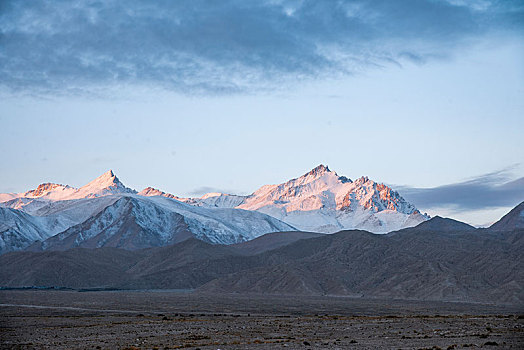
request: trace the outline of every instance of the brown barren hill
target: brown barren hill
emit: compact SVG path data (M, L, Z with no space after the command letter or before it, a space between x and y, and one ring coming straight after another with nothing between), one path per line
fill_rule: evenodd
M524 250L523 229L508 231L472 228L468 225L448 219L435 218L416 227L381 235L355 230L326 235L295 233L269 234L250 244L228 246L211 244L191 238L167 247L128 251L117 249L74 249L61 252L16 252L0 256L0 287L20 287L43 286L78 288L99 287L129 289L189 289L207 293L223 293L281 295L323 295L373 298L454 301L521 305L523 301L524 269L522 254Z

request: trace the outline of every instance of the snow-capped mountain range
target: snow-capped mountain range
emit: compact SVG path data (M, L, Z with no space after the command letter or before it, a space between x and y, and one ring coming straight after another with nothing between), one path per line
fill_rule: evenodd
M0 202L4 202L15 199L39 199L53 201L67 200L99 197L117 194L136 194L137 192L123 185L120 181L114 174L111 169L84 186L76 188L65 185L50 183L44 183L38 186L37 189L28 191L24 193L8 193L0 194Z
M314 232L331 233L346 229L358 228L377 233L384 233L416 225L430 218L420 213L414 206L403 199L398 192L383 184L377 183L364 176L353 181L332 171L326 165L320 165L300 177L277 185L267 185L263 186L252 194L247 196L241 196L219 193L209 193L199 198L182 198L171 195L158 190L150 191L151 195L160 195L176 199L192 205L204 207L234 208L262 212L285 222L301 230ZM141 191L142 195L150 195Z
M270 232L298 230L327 233L356 228L378 233L383 233L416 225L428 219L391 188L363 177L353 181L332 171L326 166L320 165L302 176L278 185L266 185L247 196L218 193L209 193L199 198L182 198L151 187L138 192L125 186L111 170L82 187L76 188L65 185L45 183L33 190L21 193L0 193L0 253L24 249L67 249L73 247L86 247L91 248L107 246L135 249L172 244L191 236L213 243L230 244L249 240Z

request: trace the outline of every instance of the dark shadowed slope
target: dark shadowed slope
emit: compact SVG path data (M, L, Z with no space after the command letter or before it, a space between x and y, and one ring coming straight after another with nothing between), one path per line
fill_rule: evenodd
M524 229L524 202L522 202L513 209L490 227L491 230L502 231L509 231L515 229Z
M447 218L443 218L439 216L435 216L429 220L421 223L414 227L410 229L412 230L437 232L454 231L475 230L475 227L459 221L453 219Z
M120 284L118 288L146 289L150 288L185 289L194 289L218 277L247 268L247 266L242 264L240 255L228 246L211 244L192 238L173 246L144 250L145 257L127 271L132 277Z
M355 295L370 297L427 299L432 300L450 300L518 303L523 301L523 272L522 251L524 247L521 231L517 240L510 234L493 235L488 232L452 232L441 234L430 232L401 232L395 235L376 236L362 231L345 231L340 233L315 239L302 240L290 245L262 254L268 263L244 273L237 273L211 282L201 289L208 291L301 294Z
M143 257L141 252L132 252L120 249L109 248L91 249L76 248L67 251L53 252L14 252L0 256L0 286L27 286L85 288L110 287L131 278L126 271Z
M294 232L267 235L254 241L235 246L214 245L192 238L167 247L153 248L131 252L117 249L75 249L62 252L14 252L0 256L0 287L46 286L84 288L96 287L142 289L198 289L203 292L357 296L361 297L459 301L522 305L524 301L524 264L523 260L524 242L524 229L505 231L475 229L454 220L436 218L423 225L384 235L377 235L364 231L344 231L331 235L321 235L315 238L313 234Z
M292 231L288 232L279 232L269 233L253 240L236 244L229 246L240 252L251 255L260 253L278 248L295 242L302 239L317 238L322 236L325 234L297 231Z
M65 251L15 252L0 256L0 287L29 287L34 286L76 288L169 289L193 289L225 274L244 270L250 267L244 256L227 246L210 244L194 238L190 238L172 246L131 251L111 248L88 249L78 248Z

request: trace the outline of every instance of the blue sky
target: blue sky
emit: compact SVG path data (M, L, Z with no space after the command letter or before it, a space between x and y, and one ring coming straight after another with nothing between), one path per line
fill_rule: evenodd
M475 1L445 0L376 1L202 1L130 2L96 1L59 2L3 1L0 10L0 192L23 191L49 180L79 186L111 168L131 188L154 186L178 195L198 195L208 189L247 194L266 183L278 183L299 175L321 163L353 179L362 175L392 185L422 210L480 224L490 223L524 198L522 179L524 173L524 6L522 1Z

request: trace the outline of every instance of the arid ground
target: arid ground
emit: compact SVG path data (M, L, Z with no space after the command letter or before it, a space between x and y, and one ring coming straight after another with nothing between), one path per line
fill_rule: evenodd
M174 349L179 348L198 349L273 349L277 348L296 349L344 349L348 348L369 349L383 348L394 349L524 348L524 321L521 308L476 304L406 301L369 300L356 298L234 295L210 295L173 291L103 291L93 292L26 290L0 290L0 336L2 349L43 349L48 348L69 349L73 348L90 349Z

